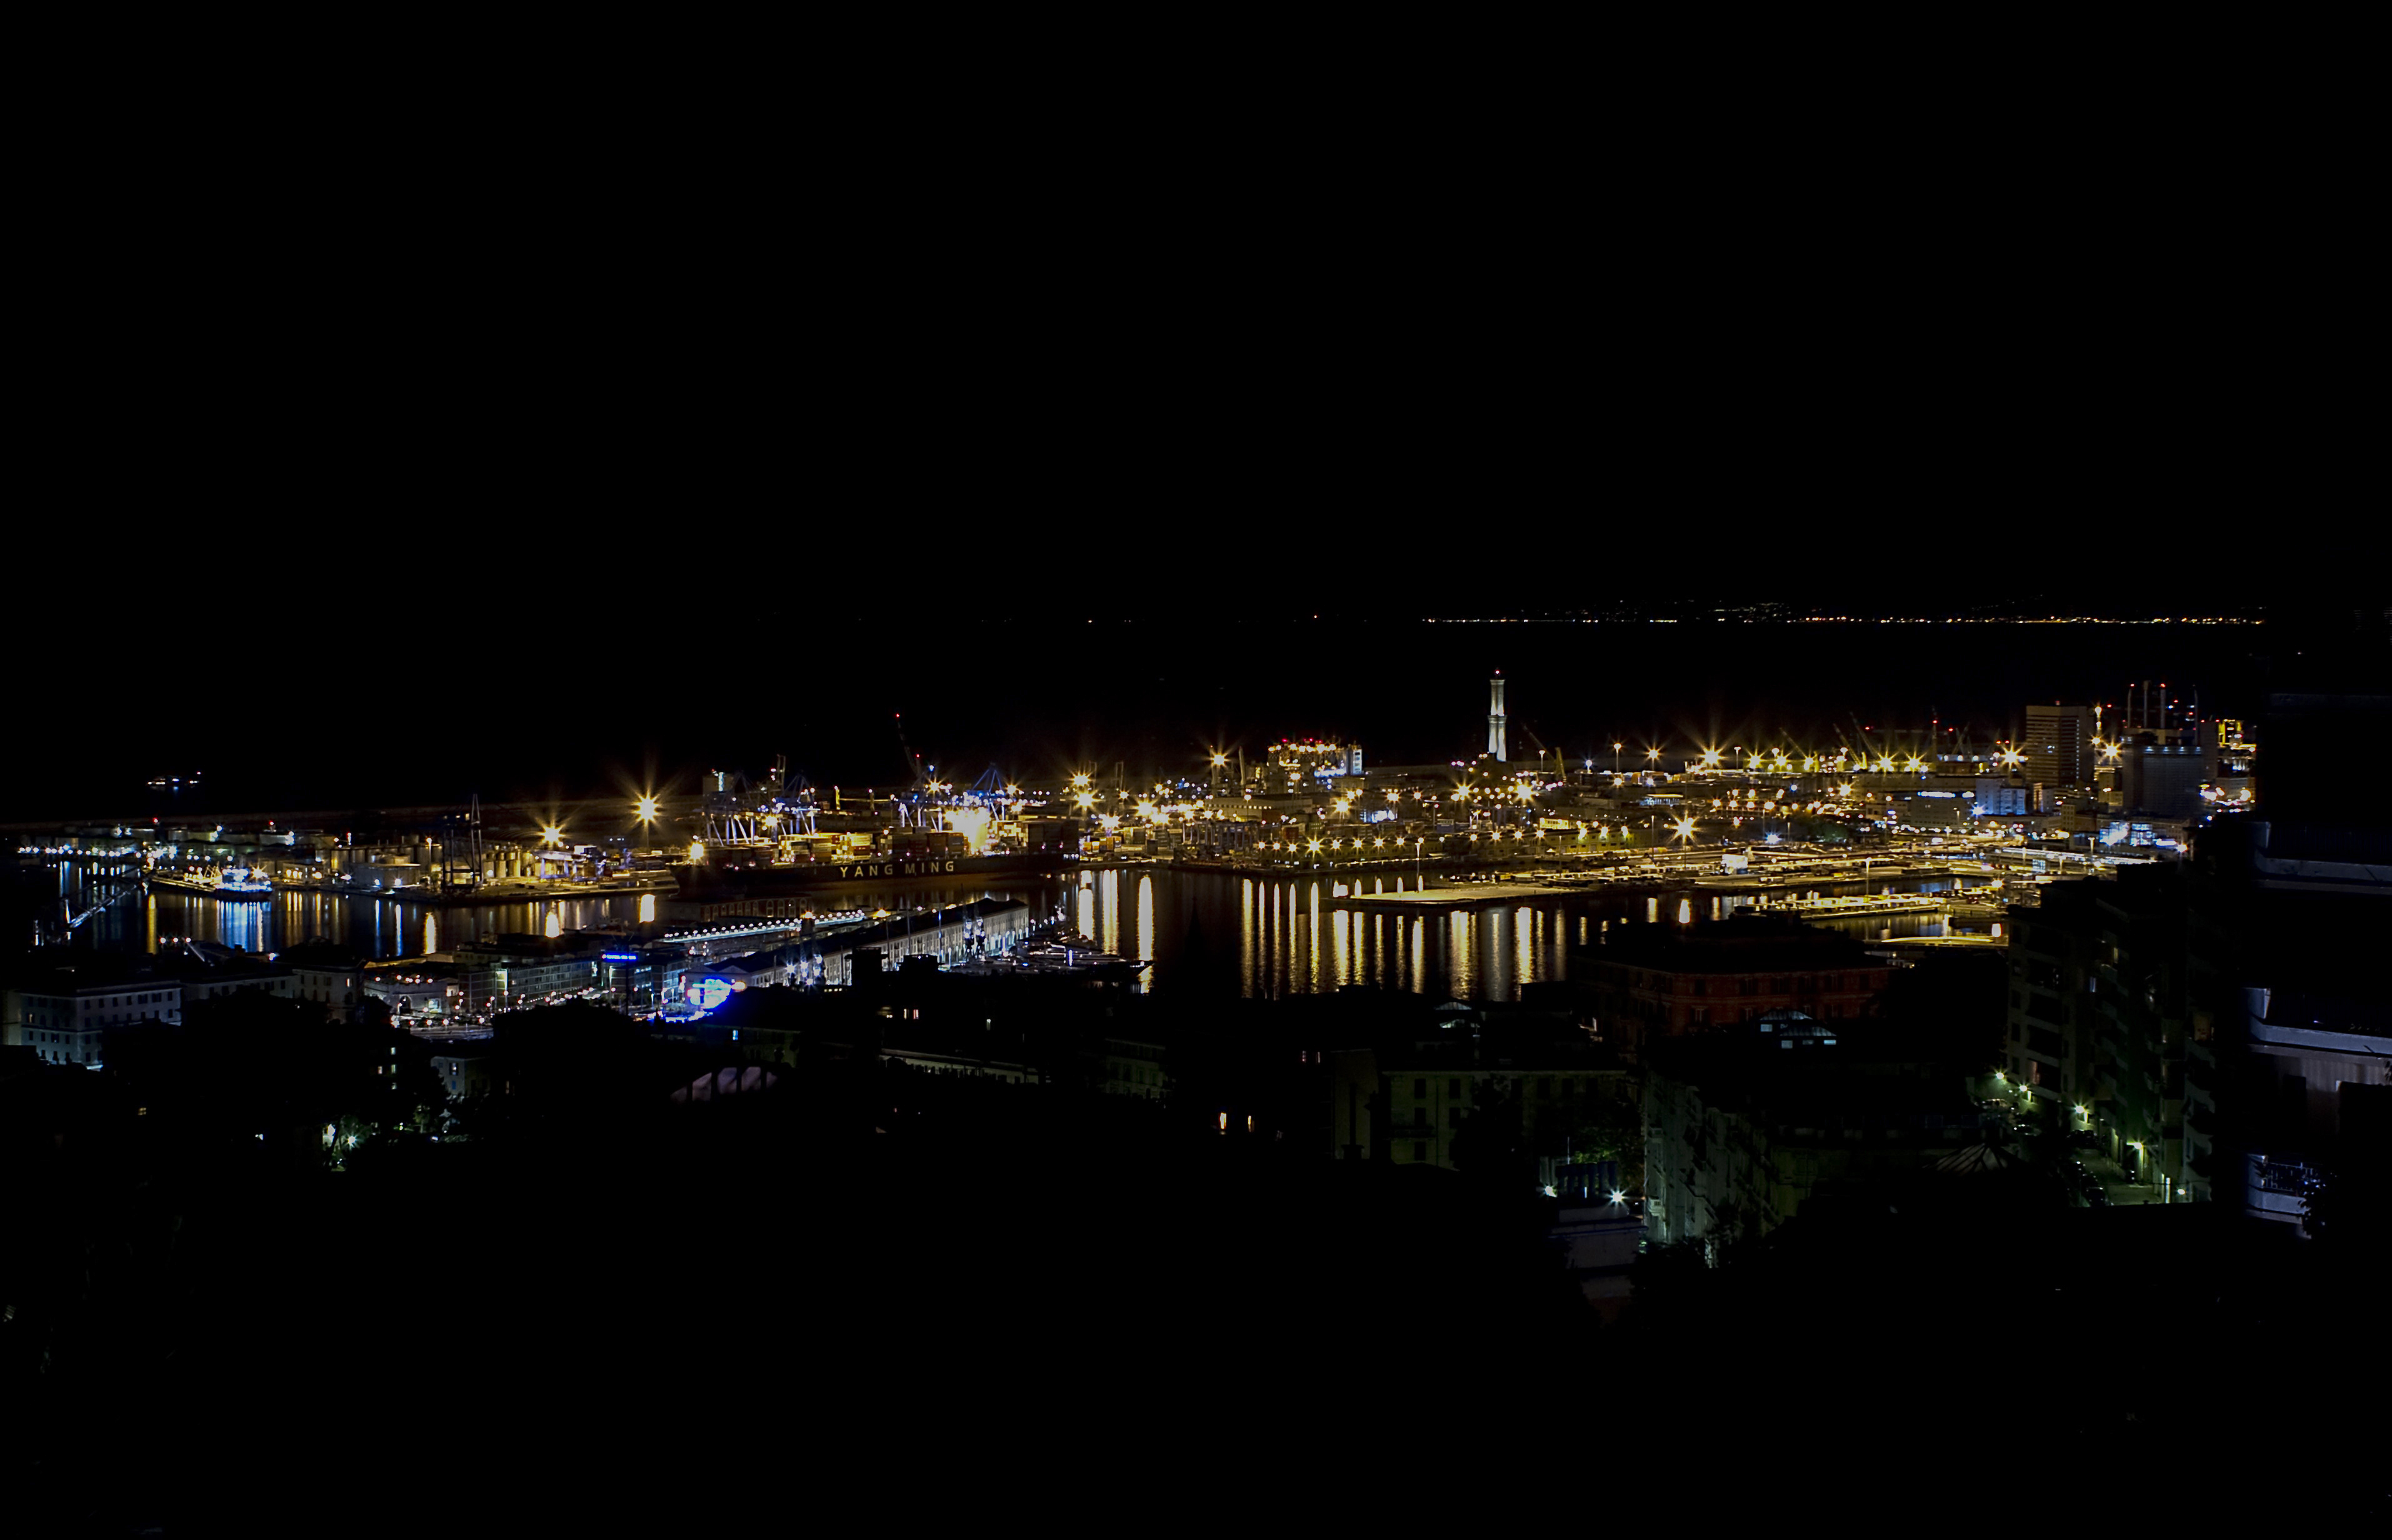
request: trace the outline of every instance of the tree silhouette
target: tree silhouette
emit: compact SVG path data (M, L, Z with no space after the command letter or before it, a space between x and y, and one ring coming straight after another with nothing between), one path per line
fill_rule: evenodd
M1449 1144L1455 1170L1491 1184L1524 1185L1534 1184L1537 1159L1526 1132L1519 1082L1515 1077L1501 1076L1486 1080L1475 1092L1473 1105Z
M1612 1161L1618 1166L1623 1189L1632 1193L1642 1191L1644 1172L1644 1131L1640 1106L1626 1097L1598 1095L1590 1097L1582 1104L1572 1136L1573 1158L1582 1162Z

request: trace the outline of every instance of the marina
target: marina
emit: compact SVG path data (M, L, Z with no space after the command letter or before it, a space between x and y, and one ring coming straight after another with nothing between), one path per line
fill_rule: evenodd
M1031 925L1069 927L1103 952L1140 965L1140 986L1262 997L1330 991L1352 984L1480 998L1511 998L1525 984L1567 977L1571 949L1600 944L1605 925L1718 919L1747 909L1783 913L1873 941L1969 933L1996 935L2005 908L1984 900L1989 876L1947 862L1882 863L1867 874L1833 868L1791 874L1722 874L1712 864L1628 863L1606 873L1442 874L1424 889L1411 875L1254 873L1133 863L970 883L925 874L764 905L726 899L699 911L653 890L425 907L404 894L367 896L294 890L229 900L191 886L158 882L122 902L91 899L73 865L60 872L83 920L78 943L151 950L184 936L265 955L310 939L332 940L371 960L438 958L507 936L644 935L708 959L789 944L811 924L824 935L868 920L895 925L891 961L908 951L907 920L984 901L1020 903Z

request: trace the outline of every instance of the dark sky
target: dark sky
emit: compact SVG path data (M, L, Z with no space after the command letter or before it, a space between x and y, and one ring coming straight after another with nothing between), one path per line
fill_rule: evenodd
M436 164L387 146L334 177L196 176L170 162L57 239L36 406L19 426L41 465L4 541L17 742L0 795L19 808L78 802L184 761L272 765L311 787L519 779L534 768L707 756L709 728L830 702L1020 690L1046 733L1118 709L1051 651L1057 620L1131 616L1175 648L1230 646L1228 621L1556 608L1673 596L1931 609L2048 594L2054 608L2241 605L2368 566L2343 552L2382 500L2353 482L2358 406L2333 365L2350 256L2337 205L2297 201L2241 158L2119 184L2047 143L1976 139L1822 155L1723 131L1658 142L1426 136L1308 157L1229 138L999 162L966 146L902 175L835 156L769 189L720 166L627 152L603 167ZM2266 238L2220 211L2267 200Z

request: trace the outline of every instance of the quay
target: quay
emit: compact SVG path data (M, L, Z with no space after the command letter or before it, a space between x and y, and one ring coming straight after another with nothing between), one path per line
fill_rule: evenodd
M380 900L418 908L456 908L567 899L625 898L674 893L677 885L669 878L651 878L622 882L596 882L564 880L438 889L433 886L364 887L337 882L277 880L272 883L272 894L315 894L349 899ZM224 898L212 881L162 871L146 874L142 881L151 888L202 897Z
M356 899L371 899L421 908L451 908L582 899L634 898L651 894L665 895L677 891L677 884L669 877L642 879L626 882L556 880L450 888L422 886L368 888L331 882L276 882L277 892L314 893Z
M1859 914L1891 914L1932 912L1950 907L1953 899L1944 894L1922 893L1918 894L1891 894L1790 899L1762 902L1750 906L1755 912L1814 917Z
M1567 897L1583 889L1577 886L1542 882L1501 880L1410 890L1347 894L1333 901L1363 909L1404 910L1421 908L1456 909L1500 905L1517 901Z

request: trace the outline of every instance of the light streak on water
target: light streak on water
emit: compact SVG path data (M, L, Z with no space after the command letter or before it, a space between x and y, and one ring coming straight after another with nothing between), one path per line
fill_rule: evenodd
M1140 959L1150 961L1157 956L1156 949L1154 885L1152 875L1141 875L1138 894L1138 954Z
M1241 914L1239 929L1238 964L1242 993L1250 997L1254 991L1256 922L1254 900L1254 884L1251 878L1242 878L1241 883Z
M1306 945L1308 975L1313 990L1317 992L1321 989L1320 957L1320 883L1315 882L1308 885L1310 896Z

